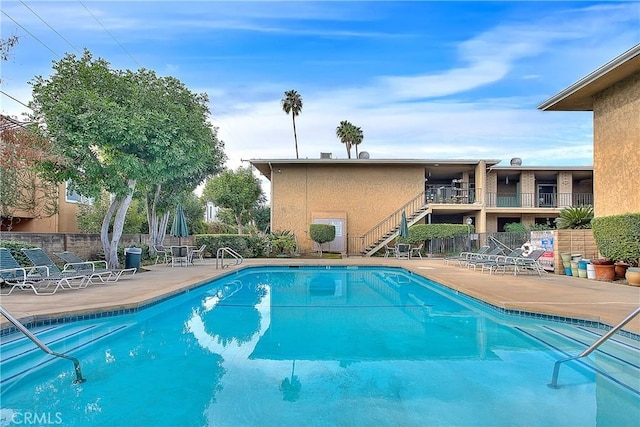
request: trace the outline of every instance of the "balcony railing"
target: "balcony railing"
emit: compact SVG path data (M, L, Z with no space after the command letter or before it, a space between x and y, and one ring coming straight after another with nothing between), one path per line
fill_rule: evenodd
M497 193L491 192L486 194L486 207L525 207L548 208L559 208L583 205L593 205L593 194L589 193L543 193L539 194L531 193Z
M461 187L442 185L443 186L431 185L426 188L426 203L447 204L473 204L476 200L476 188L459 188Z

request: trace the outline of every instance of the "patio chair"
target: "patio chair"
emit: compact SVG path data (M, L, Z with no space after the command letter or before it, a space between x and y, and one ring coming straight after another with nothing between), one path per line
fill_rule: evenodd
M389 245L385 245L385 252L384 257L387 258L391 256L395 256L395 247L390 247Z
M15 289L26 290L31 290L37 295L50 295L56 293L57 290L66 287L70 288L81 287L87 277L83 276L42 276L37 271L32 274L32 268L28 267L22 267L15 259L8 248L0 248L0 281L9 288L9 292L0 292L4 296L11 294Z
M170 256L168 250L162 246L158 246L152 245L152 247L155 253L156 253L156 258L155 263L156 265L161 257L163 258L163 262L164 264L168 264L170 260Z
M410 251L409 257L411 258L411 257L416 255L421 259L423 259L422 256L421 252L424 246L424 243L421 243L419 246L411 248Z
M409 259L410 257L410 253L411 245L406 243L399 243L398 245L397 243L395 250L395 254L396 258L400 259L403 258Z
M83 274L76 271L62 271L46 253L42 248L29 248L31 249L21 248L22 251L27 257L33 265L31 268L31 274L38 274L38 277L44 280L62 280L63 288L67 287L73 289L85 288L92 283L92 279L103 273Z
M191 260L189 261L193 264L196 258L202 261L204 261L204 257L203 259L205 248L206 250L206 244L203 244L199 249L195 249L191 251L190 256Z
M189 252L187 246L170 246L171 254L171 265L173 268L177 262L181 267L184 262L184 266L189 266Z
M138 269L134 267L121 269L108 269L106 260L94 261L87 261L83 260L75 254L68 251L59 253L55 253L55 255L64 261L63 273L74 271L80 274L84 274L98 279L102 282L116 282L123 276L134 276Z

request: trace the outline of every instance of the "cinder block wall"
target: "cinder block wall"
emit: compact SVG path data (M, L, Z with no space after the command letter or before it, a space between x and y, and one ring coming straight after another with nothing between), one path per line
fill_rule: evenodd
M564 274L564 270L560 253L580 254L585 259L599 258L597 246L593 237L593 233L591 229L577 230L568 230L558 230L554 231L554 272L557 274Z

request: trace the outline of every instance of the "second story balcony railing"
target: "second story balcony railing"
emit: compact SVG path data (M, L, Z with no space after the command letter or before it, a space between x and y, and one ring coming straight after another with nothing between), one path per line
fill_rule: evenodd
M429 204L433 203L440 204L473 204L476 200L476 188L462 188L454 186L444 185L440 186L436 185L427 186L426 193L426 203Z
M519 193L499 193L492 192L487 193L485 202L487 207L516 207L555 208L559 208L584 205L593 205L593 194L589 193Z

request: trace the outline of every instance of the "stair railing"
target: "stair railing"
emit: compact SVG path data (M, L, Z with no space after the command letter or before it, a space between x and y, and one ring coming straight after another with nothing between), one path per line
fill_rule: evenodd
M581 358L587 356L596 349L640 313L640 307L638 307L618 324L581 353L578 355L562 359L555 362L551 383L547 385L551 388L558 389L559 387L557 383L559 373L560 365L565 362Z
M362 243L362 246L358 252L361 252L370 246L378 242L389 233L399 228L402 212L405 212L409 221L412 216L422 208L425 206L426 195L424 191L422 191L397 210L385 218L362 235L358 237Z
M77 358L53 351L45 344L41 341L19 321L5 309L0 306L0 313L29 339L43 351L53 356L73 361L76 378L73 382L75 384L82 383L86 381L81 372L80 364Z

